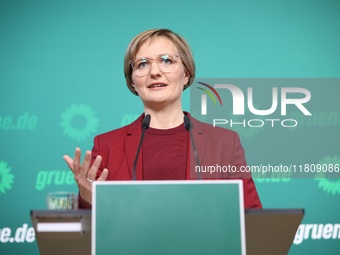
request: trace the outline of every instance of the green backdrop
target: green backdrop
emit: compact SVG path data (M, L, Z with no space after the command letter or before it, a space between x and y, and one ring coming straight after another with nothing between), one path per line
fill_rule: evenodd
M340 76L340 3L335 0L299 0L273 1L269 0L187 1L116 1L110 0L84 1L0 0L0 84L1 88L0 113L0 199L1 207L0 230L0 253L5 255L16 254L39 254L28 214L31 209L46 209L46 193L60 190L77 191L72 175L61 158L65 154L73 155L75 147L91 149L93 136L129 123L142 112L142 106L138 97L132 95L126 87L123 72L123 59L127 45L135 34L150 28L169 28L183 35L192 47L197 65L197 77L272 78L335 78ZM300 229L301 233L292 247L290 254L339 254L340 248L340 183L339 179L291 178L256 179L260 197L265 208L282 208L301 207L306 209L306 215ZM331 88L336 107L329 110L335 120L331 125L323 122L305 123L300 130L303 141L313 149L312 161L340 162L339 144L340 108L337 102L340 88L336 86ZM257 144L268 143L282 158L303 152L293 144L279 144L284 137L268 138L265 132L257 132L252 139L241 133L241 139L245 148L248 162L265 161L265 156L260 154ZM331 145L319 147L319 155L315 154L319 139L323 136L333 140ZM184 108L189 111L190 105L189 90L184 95ZM308 136L310 129L318 131L319 137Z

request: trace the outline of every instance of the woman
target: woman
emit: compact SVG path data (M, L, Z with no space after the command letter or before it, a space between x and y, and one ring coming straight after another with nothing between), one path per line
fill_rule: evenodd
M77 148L73 159L67 155L63 157L73 173L79 189L79 208L90 208L92 195L92 180L131 180L135 169L137 180L173 180L196 179L197 175L191 169L198 161L202 165L232 165L238 167L245 165L244 152L237 134L232 131L220 128L216 128L193 119L190 115L182 111L182 92L193 82L195 75L195 66L190 47L182 37L166 29L156 29L143 32L135 37L127 48L124 64L124 69L127 85L131 92L140 97L144 106L144 112L136 121L126 126L95 137L92 152L87 150L83 163L80 163L81 151ZM252 177L236 174L212 176L202 176L206 178L243 178L245 208L262 208ZM135 168L133 164L142 132L142 122L145 115L151 115L151 121L145 133L142 146ZM198 157L190 156L192 149L189 131L191 127L194 139L197 144ZM190 118L190 127L183 124L185 115Z

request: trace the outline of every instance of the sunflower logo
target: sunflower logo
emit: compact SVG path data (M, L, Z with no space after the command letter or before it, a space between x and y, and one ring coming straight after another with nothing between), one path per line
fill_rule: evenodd
M324 191L328 193L333 195L340 194L340 180L339 178L335 179L328 179L325 172L319 172L317 176L316 181L318 181L318 187L322 189ZM333 166L333 167L337 165L339 168L340 162L340 157L334 156L335 157L327 156L320 161L318 162L322 165L324 164L326 165Z
M95 132L98 125L98 120L95 113L90 106L82 104L80 105L73 104L62 113L61 118L60 126L64 129L64 134L73 139L77 141L85 140L91 133Z
M12 175L11 172L11 168L9 167L8 166L6 162L2 161L0 161L0 195L1 193L5 194L6 192L6 190L11 190L14 177L13 173Z

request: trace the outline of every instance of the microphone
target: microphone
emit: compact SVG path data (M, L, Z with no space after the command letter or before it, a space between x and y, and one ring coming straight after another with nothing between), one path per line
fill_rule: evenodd
M193 147L193 151L195 158L197 167L198 166L200 166L200 164L196 147L192 131L193 126L192 126L190 118L186 115L184 115L184 124L185 128L189 131L190 135L190 136L191 143ZM197 179L201 180L202 178L200 170L197 174Z
M138 147L133 165L132 180L136 180L136 167L141 147L144 137L145 130L149 128L150 123L151 119L151 117L148 113L144 118L142 122L141 128L142 126L142 131L140 141Z

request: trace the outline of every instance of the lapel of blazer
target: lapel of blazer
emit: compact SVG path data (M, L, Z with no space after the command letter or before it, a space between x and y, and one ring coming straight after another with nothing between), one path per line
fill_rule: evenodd
M202 123L196 119L192 117L189 113L185 113L190 117L191 122L193 135L197 153L200 165L203 165L203 161L205 152L206 140L203 132ZM192 143L191 139L189 134L189 144L188 148L190 148L188 151L187 170L186 179L197 179L197 175L195 172L196 160L193 152Z
M133 165L141 136L141 124L144 117L143 113L139 118L129 125L128 124L127 135L125 141L125 152L128 168L130 174L130 178L132 178ZM138 158L137 164L136 167L136 179L138 180L142 180L142 147L141 149Z

